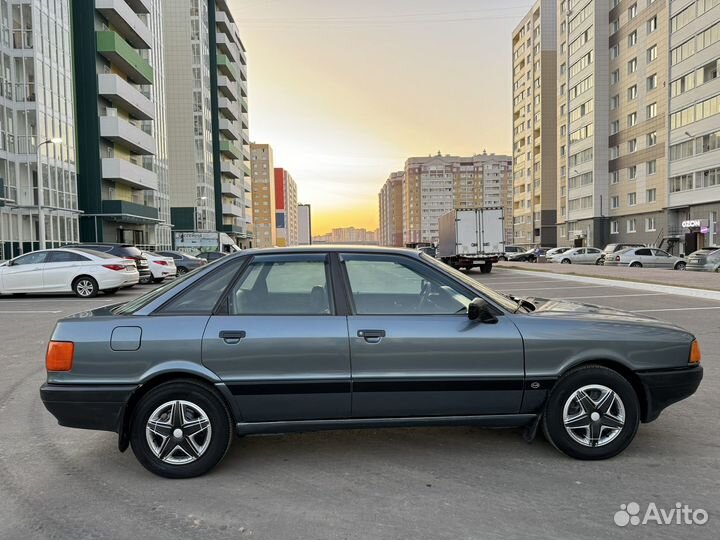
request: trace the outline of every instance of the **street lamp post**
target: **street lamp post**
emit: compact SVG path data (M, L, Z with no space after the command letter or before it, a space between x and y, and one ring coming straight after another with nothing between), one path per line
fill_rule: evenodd
M40 158L41 155L40 150L42 146L53 144L55 145L62 144L62 138L57 137L53 137L42 142L36 145L37 173L38 195L37 203L38 209L38 222L39 232L38 236L39 242L39 249L45 249L46 245L45 227L44 200L44 192L42 180L42 170Z

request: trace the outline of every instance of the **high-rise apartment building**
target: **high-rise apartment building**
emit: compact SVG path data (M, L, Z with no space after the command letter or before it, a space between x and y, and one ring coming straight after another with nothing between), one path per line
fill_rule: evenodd
M162 10L159 2L144 0L97 0L93 2L71 2L75 80L79 207L84 212L80 219L80 238L85 241L127 242L156 249L170 247L170 237L166 133Z
M298 245L312 245L312 221L311 204L298 204Z
M556 0L538 0L513 32L513 212L505 218L513 221L513 244L529 247L534 245L551 246L556 245L557 193L557 43Z
M335 228L330 232L323 235L318 235L313 238L313 243L320 244L336 244L359 245L374 245L378 243L378 231L368 230L364 228L346 227Z
M668 31L667 16L668 0L655 0L651 2L619 2L610 10L609 63L609 134L608 193L601 209L609 218L609 241L640 243L658 245L665 232L665 207L667 203L667 161L666 157L668 100ZM570 175L570 188L590 180L588 172L581 175ZM572 137L578 132L574 127Z
M670 95L669 188L666 235L669 244L674 246L676 252L689 253L702 247L720 244L720 121L720 0L672 0L670 4Z
M274 172L275 192L275 210L276 240L277 246L281 247L298 245L298 209L297 186L291 175L284 168L275 168Z
M277 245L275 219L276 206L274 169L274 161L272 147L267 144L254 144L250 144L251 160L252 201L253 206L254 246L260 248L272 247Z
M72 44L69 0L49 2L23 2L0 0L2 31L0 35L0 192L0 259L6 259L43 247L54 247L79 240L75 132L75 105L72 87Z
M512 238L512 157L484 153L475 156L465 157L442 155L408 158L405 166L402 191L403 219L403 244L439 242L438 218L454 208L503 207L506 216L505 225L506 241L510 242Z
M174 79L167 96L170 161L172 219L176 230L216 230L228 233L243 247L250 247L253 242L251 180L247 96L247 59L245 50L227 0L178 0L162 3L165 22L165 45L167 70Z
M558 202L558 245L570 245L581 242L587 245L604 246L608 239L608 197L609 75L608 20L610 5L599 0L559 0L557 20L558 58L557 62L558 98L558 172L559 179Z
M393 172L383 186L379 194L379 229L378 244L385 246L403 247L403 239L403 187L404 171Z

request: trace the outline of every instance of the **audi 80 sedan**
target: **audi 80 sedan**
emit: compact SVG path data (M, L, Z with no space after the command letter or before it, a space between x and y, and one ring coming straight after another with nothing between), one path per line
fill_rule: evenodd
M123 305L103 307L60 320L53 331L46 355L47 381L39 390L44 404L63 426L118 432L121 452L130 446L141 464L157 475L175 478L198 476L213 468L228 451L233 436L349 428L455 425L525 428L526 439L532 440L539 428L557 449L574 458L589 460L611 458L627 448L641 423L655 420L665 407L694 393L702 378L699 345L692 334L669 323L600 306L499 294L431 257L413 250L325 246L244 251L224 258Z

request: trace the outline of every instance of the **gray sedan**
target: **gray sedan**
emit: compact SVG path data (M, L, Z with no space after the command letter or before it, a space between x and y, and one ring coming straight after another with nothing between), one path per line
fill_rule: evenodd
M685 270L687 262L684 259L670 254L662 250L655 248L642 247L640 248L629 248L606 256L604 262L604 266L622 266L636 268L646 267L647 268L658 268L680 270Z
M572 458L595 460L613 457L624 450L634 438L640 423L654 421L665 407L693 394L702 380L699 345L693 335L679 327L644 316L592 305L501 295L427 255L408 249L304 247L245 251L224 258L123 305L104 307L60 320L53 331L46 355L47 381L39 391L44 404L63 426L118 432L121 452L130 446L140 463L155 474L176 479L201 475L216 465L227 452L233 436L315 430L448 425L473 425L491 427L523 427L528 441L541 429L556 448Z
M720 248L716 247L709 247L694 252L689 255L687 269L693 271L697 271L720 272Z

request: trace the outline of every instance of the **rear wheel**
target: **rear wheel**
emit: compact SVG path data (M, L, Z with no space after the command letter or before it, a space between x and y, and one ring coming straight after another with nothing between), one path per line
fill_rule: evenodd
M98 286L97 282L94 278L87 276L81 276L76 278L72 285L73 292L79 297L84 298L91 298L97 296L98 292Z
M131 446L138 461L148 470L158 475L169 478L187 478L199 476L207 472L220 462L230 447L232 430L231 417L225 405L216 393L204 385L193 381L179 381L162 384L141 398L133 412L130 436Z
M180 266L178 266L177 269L177 274L178 276L181 275L188 273L188 269L184 267Z
M141 277L139 281L139 283L144 285L148 284L152 282L152 277L150 276L146 276L148 277Z
M596 260L595 265L603 265L604 263L604 259L601 257Z
M630 265L630 267L637 268L641 268L642 266L642 264L641 263L636 261L637 262L632 262Z
M677 270L684 271L686 268L686 263L681 261L682 262L678 262L675 266L675 270Z
M484 264L480 266L481 273L486 274L487 274L491 273L492 269L492 263L484 263Z
M566 258L565 258L560 262L563 264L572 264L572 261L570 259Z
M506 261L507 259L506 257L501 255L501 256L498 257L498 261L501 262Z
M597 365L588 365L572 371L559 380L548 399L543 418L543 429L548 440L560 451L573 458L587 460L595 460L611 458L624 450L632 441L637 431L640 419L640 408L638 398L631 384L620 374L608 368Z

